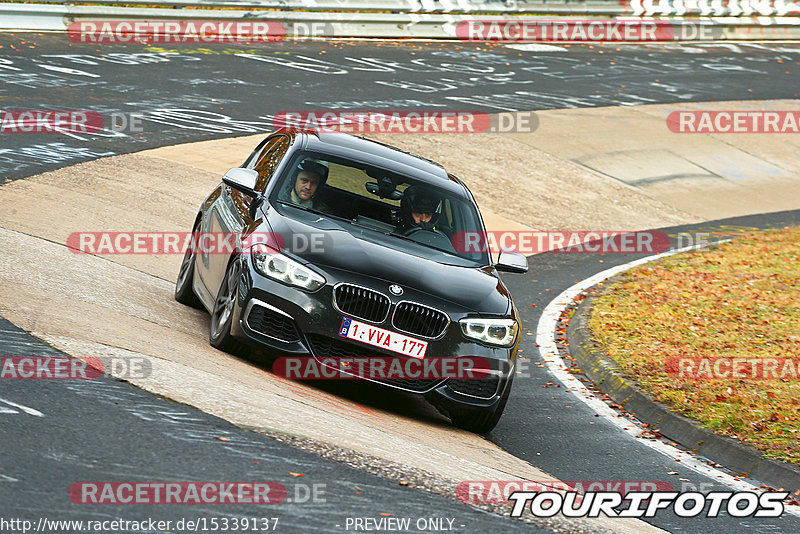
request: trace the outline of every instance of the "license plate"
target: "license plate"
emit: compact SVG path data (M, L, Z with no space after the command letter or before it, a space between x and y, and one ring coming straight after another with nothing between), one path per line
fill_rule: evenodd
M345 317L342 322L339 333L341 337L357 341L407 356L423 360L427 347L427 342Z

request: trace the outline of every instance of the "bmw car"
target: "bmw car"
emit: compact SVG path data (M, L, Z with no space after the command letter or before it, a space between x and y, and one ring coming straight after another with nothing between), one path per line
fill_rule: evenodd
M489 368L479 379L453 376L375 378L359 377L424 397L457 426L484 434L496 426L507 402L515 372L521 327L518 312L497 272L525 273L528 261L519 253L501 252L494 262L491 251L469 236L484 236L485 226L470 189L439 164L397 148L343 133L284 130L268 135L239 168L230 169L200 207L192 228L194 237L182 261L174 296L181 303L207 309L210 314L210 345L234 353L255 347L270 355L314 360L328 365L331 358L389 358L397 361L478 358ZM221 246L219 236L234 236Z

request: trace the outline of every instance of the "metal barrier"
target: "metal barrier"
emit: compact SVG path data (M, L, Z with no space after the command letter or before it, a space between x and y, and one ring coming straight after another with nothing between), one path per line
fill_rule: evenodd
M231 21L273 21L284 26L289 37L458 39L457 26L466 21L541 21L545 19L531 15L547 15L548 20L626 20L652 14L659 9L659 20L680 22L686 19L698 20L693 15L695 11L707 12L712 0L659 0L657 4L651 0L632 0L627 4L596 0L557 0L553 2L452 0L377 0L373 2L362 0L287 0L276 2L248 0L79 0L96 5L0 3L0 29L65 30L74 22L93 20L142 21L193 21L208 20ZM714 0L722 16L704 16L699 20L715 28L713 40L792 40L800 38L800 10L796 1L768 0L732 0L723 8ZM190 6L260 8L256 10L240 9L171 9L147 7L121 7L101 4L138 3L168 7ZM700 35L693 40L710 40ZM778 16L766 16L771 9ZM677 18L662 17L666 13ZM757 16L748 16L757 9Z
M724 3L718 0L632 0L619 2L612 0L289 0L80 0L80 4L129 5L144 5L174 7L215 7L291 11L363 12L471 14L538 14L640 16L744 16L800 16L800 0L728 0ZM55 0L40 0L40 3L69 5L74 2Z
M57 4L70 5L77 2L82 4L127 5L140 5L174 7L234 8L289 11L365 12L414 13L454 13L511 14L616 15L631 14L633 9L615 0L538 0L534 1L520 0L333 0L139 0L76 0L76 2L55 0L40 0L41 4Z

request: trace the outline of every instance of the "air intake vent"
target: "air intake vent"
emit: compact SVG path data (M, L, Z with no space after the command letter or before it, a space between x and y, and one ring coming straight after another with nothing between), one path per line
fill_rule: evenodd
M344 314L359 318L369 322L378 323L384 322L388 315L390 306L390 301L388 297L378 292L358 286L347 284L341 284L336 287L334 291L334 305L338 310Z
M300 338L293 320L285 315L259 305L255 303L250 311L246 319L247 325L253 330L275 339L285 342L297 342Z
M448 316L443 312L415 303L404 301L397 305L392 319L392 323L395 328L404 332L426 338L438 338L443 334L450 321Z
M469 396L487 399L492 397L496 394L499 384L499 377L496 375L489 375L480 379L462 379L452 380L448 382L449 387L458 392Z

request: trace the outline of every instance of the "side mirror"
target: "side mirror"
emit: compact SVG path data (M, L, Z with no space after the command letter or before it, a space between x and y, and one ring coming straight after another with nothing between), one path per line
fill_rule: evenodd
M227 185L251 197L256 198L261 195L255 190L258 174L255 170L240 168L232 168L224 174L222 181Z
M498 271L522 274L528 271L527 257L523 254L518 252L501 252L495 265L495 267Z

